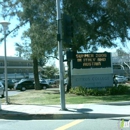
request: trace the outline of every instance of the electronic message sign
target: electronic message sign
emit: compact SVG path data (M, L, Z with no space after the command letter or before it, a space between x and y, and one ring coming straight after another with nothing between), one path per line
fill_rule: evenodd
M72 68L80 69L83 68L102 68L111 67L111 54L106 52L104 53L79 53L75 54L75 59L72 60L72 65L73 63Z

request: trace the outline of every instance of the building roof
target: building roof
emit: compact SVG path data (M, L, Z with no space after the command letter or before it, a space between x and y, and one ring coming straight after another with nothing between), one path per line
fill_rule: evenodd
M7 60L10 61L31 61L33 60L28 60L24 59L21 57L10 57L12 56L8 57L7 55ZM0 60L4 60L4 56L0 56Z

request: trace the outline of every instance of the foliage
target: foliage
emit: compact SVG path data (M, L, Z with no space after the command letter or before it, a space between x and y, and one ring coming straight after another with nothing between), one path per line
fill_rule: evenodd
M105 0L107 1L101 0L90 0L86 1L82 0L81 1L77 0L73 1L74 0L63 0L64 12L72 16L74 23L74 36L72 40L72 46L73 50L77 50L81 47L85 49L86 49L86 51L91 50L95 51L97 50L99 46L106 47L117 46L118 43L114 43L117 38L123 43L127 40L130 39L128 30L130 27L130 16L129 18L130 10L130 3L129 1L119 0Z
M122 85L118 85L118 87L114 87L110 88L107 89L107 93L110 95L120 95L129 93L129 87L127 86Z
M63 12L70 15L73 19L74 23L74 36L73 38L71 47L75 50L86 49L87 51L90 50L96 51L98 48L98 46L106 47L117 46L114 42L118 37L122 42L122 43L129 39L128 30L130 26L129 18L130 10L130 2L125 0L114 0L116 1L110 0L90 0L86 1L82 0L81 1L77 0L74 1L70 0L63 0L62 6L63 8ZM28 23L32 26L27 32L29 31L28 37L33 37L36 44L43 40L46 42L55 43L50 41L56 39L56 2L52 0L50 1L44 0L46 1L30 0L31 1L23 0L1 0L0 5L2 5L2 10L1 14L4 18L6 17L13 18L13 16L17 16L18 21L20 22L15 26L18 27L14 30L17 30L26 23ZM65 44L64 46L69 47L71 46L69 45ZM36 45L34 47L36 50L37 53ZM40 51L38 50L38 53L42 52ZM55 48L54 46L51 47ZM37 47L40 49L42 48ZM50 48L49 45L48 48Z
M52 79L50 78L55 78L55 75L58 74L58 68L57 68L52 65L53 66L48 66L44 67L42 72L41 72L43 76L47 76L45 77Z
M86 88L79 86L81 87L75 87L71 88L69 92L74 94L86 96L90 96L90 95L94 96L98 96L113 95L119 95L128 94L130 92L128 86L120 85L118 87L114 87L104 88L97 88L99 89L95 88Z
M15 45L16 49L15 47L17 54L18 57L23 57L24 59L28 59L32 58L30 57L32 52L31 49L30 44L26 42L22 44L19 43L15 43Z

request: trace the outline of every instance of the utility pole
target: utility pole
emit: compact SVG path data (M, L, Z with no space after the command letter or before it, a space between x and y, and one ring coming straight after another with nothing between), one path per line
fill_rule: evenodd
M8 81L7 77L8 79L7 74L7 61L6 48L6 32L8 28L8 26L10 23L6 21L1 21L0 23L3 27L4 33L4 54L5 54L4 58L4 62L5 74L5 85L6 99L6 103L9 104L8 93Z
M63 70L63 61L62 46L62 32L61 17L60 2L60 0L56 0L57 15L57 22L58 30L57 34L58 46L59 60L59 78L60 82L59 80L60 94L61 106L61 110L66 110L65 103L65 92L64 81L64 77L63 73L64 75Z

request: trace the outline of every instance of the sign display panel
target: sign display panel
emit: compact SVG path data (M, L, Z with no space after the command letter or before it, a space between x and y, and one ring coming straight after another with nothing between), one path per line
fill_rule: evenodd
M72 68L78 69L85 68L102 68L111 67L111 54L109 53L78 53L76 54L75 55L75 59L72 60Z
M80 86L88 88L96 88L100 87L98 88L105 87L112 87L113 85L113 78L112 74L97 74L95 75L72 75L71 79L72 85L73 87Z

